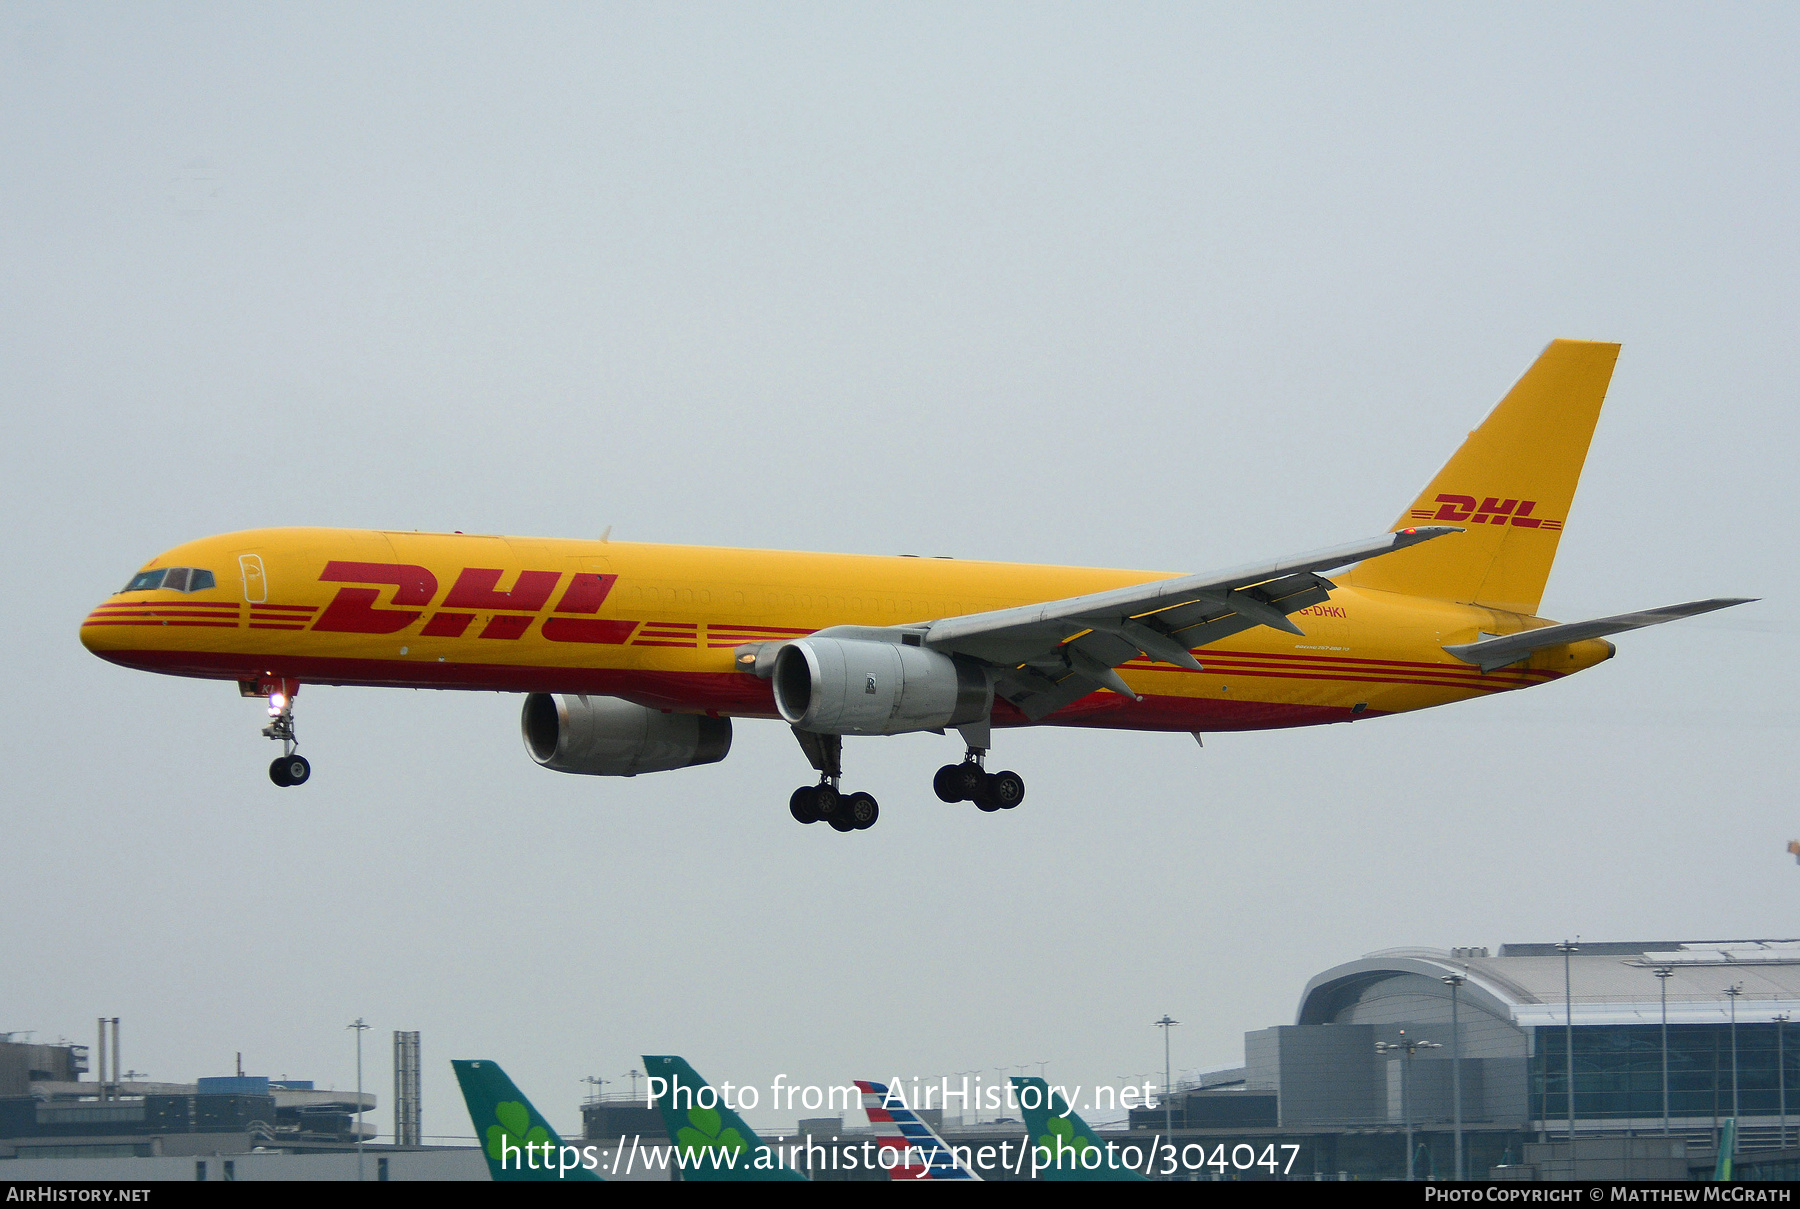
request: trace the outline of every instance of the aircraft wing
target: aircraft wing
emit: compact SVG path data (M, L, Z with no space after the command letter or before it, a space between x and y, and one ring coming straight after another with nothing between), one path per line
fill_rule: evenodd
M1756 598L1715 598L1585 621L1548 626L1466 644L1444 646L1444 650L1464 662L1477 665L1484 674L1524 659L1537 650L1659 624L1749 602Z
M1126 696L1134 695L1114 668L1139 655L1194 671L1202 668L1190 651L1260 624L1302 634L1287 615L1327 599L1334 585L1319 573L1406 548L1461 529L1450 526L1419 526L1287 559L1219 572L1179 576L1077 597L933 621L922 627L925 647L966 656L1003 668L995 691L1035 721L1103 686Z

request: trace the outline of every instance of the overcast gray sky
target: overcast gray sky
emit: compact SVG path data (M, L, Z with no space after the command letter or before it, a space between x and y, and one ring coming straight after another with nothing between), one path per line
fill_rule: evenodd
M91 1042L94 1016L122 1016L126 1064L170 1081L247 1070L352 1084L351 1018L366 1017L387 1129L388 1029L423 1031L427 1133L469 1133L447 1059L497 1058L559 1126L573 1125L585 1075L618 1077L646 1051L683 1053L712 1080L830 1082L1035 1064L1083 1085L1161 1068L1157 1016L1171 1012L1178 1069L1237 1064L1244 1030L1288 1022L1308 976L1374 948L1531 940L1795 936L1794 920L1794 557L1800 11L1789 5L7 5L0 9L0 489L15 597L4 632L0 1027ZM1026 804L998 817L936 801L929 775L961 746L933 735L847 743L848 783L881 799L881 825L851 837L791 822L784 802L810 769L783 725L743 722L726 763L623 781L549 774L520 750L516 696L308 688L298 723L316 774L304 791L271 787L258 705L225 684L135 674L91 658L76 641L83 614L161 549L205 534L280 524L578 536L1191 570L1292 553L1381 532L1553 336L1625 344L1543 610L1565 620L1722 594L1765 602L1617 639L1620 657L1566 683L1363 725L1209 738L1045 729L1003 733L994 759L1028 779Z

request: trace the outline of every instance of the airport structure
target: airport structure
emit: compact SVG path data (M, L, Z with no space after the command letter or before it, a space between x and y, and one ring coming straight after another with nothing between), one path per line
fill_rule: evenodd
M1739 1177L1800 1171L1800 940L1745 941L1528 944L1445 950L1406 947L1374 953L1320 972L1301 991L1293 1022L1246 1033L1244 1064L1178 1084L1168 1104L1135 1111L1099 1135L1123 1145L1157 1136L1214 1154L1262 1154L1269 1143L1296 1148L1287 1179L1456 1178L1480 1179L1693 1178L1711 1175L1731 1121ZM604 1143L628 1133L660 1134L652 1113L621 1099L584 1105L587 1139ZM977 1122L931 1115L952 1146L980 1146L1022 1132L1017 1121ZM855 1142L864 1131L859 1121L823 1118L799 1122L796 1134ZM1270 1178L1230 1163L1188 1178Z
M1097 1129L1101 1140L1129 1144L1157 1137L1211 1156L1294 1149L1279 1175L1233 1164L1184 1172L1183 1178L1398 1179L1505 1179L1706 1178L1713 1172L1722 1140L1731 1139L1737 1178L1789 1178L1800 1169L1800 940L1507 944L1496 949L1388 949L1324 970L1302 988L1293 1021L1246 1033L1243 1064L1179 1084L1166 1103ZM132 1082L119 1078L115 1029L112 1074L86 1081L87 1047L0 1042L0 1179L354 1178L355 1096L302 1083L236 1076L181 1085ZM370 1178L486 1178L486 1166L474 1148L370 1147ZM621 1137L662 1138L661 1114L627 1097L593 1097L581 1106L584 1139L608 1151ZM971 1120L922 1111L951 1146L979 1147L1025 1136L1019 1120ZM858 1147L869 1127L856 1115L807 1120L766 1134ZM395 1051L402 1131L417 1130L417 1034L397 1034ZM867 1178L823 1171L815 1179Z
M38 1173L40 1161L53 1160L85 1166L94 1161L120 1159L181 1159L152 1166L178 1173L171 1178L191 1179L210 1169L216 1178L234 1178L240 1161L251 1156L342 1155L353 1159L358 1140L358 1115L375 1109L375 1095L315 1088L313 1082L243 1075L198 1078L194 1083L152 1082L119 1068L118 1019L102 1019L97 1048L67 1043L35 1044L14 1040L15 1034L0 1035L0 1160L18 1161L21 1167L0 1166L0 1178L56 1178ZM373 1125L360 1125L364 1148L374 1137ZM116 1178L140 1178L121 1171Z
M1326 970L1306 983L1292 1023L1247 1033L1244 1065L1177 1090L1178 1123L1208 1135L1237 1131L1303 1142L1314 1172L1404 1176L1410 1135L1413 1174L1449 1178L1457 1169L1456 1134L1463 1135L1463 1170L1469 1178L1681 1177L1684 1170L1712 1170L1725 1121L1735 1120L1738 1161L1791 1161L1800 1142L1800 1027L1800 940L1508 944L1497 949L1387 949ZM1130 1122L1134 1130L1161 1127L1165 1113L1139 1111Z

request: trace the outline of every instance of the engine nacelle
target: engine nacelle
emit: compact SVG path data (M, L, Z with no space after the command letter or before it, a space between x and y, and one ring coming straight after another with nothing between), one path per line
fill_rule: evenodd
M889 642L812 636L784 644L776 657L773 678L774 699L782 718L802 730L830 734L896 734L964 725L988 718L994 695L988 674L978 666L923 647Z
M733 735L729 719L690 714L664 713L613 697L533 693L526 697L521 720L523 738L529 754L541 766L561 772L611 776L630 776L716 762L727 756Z

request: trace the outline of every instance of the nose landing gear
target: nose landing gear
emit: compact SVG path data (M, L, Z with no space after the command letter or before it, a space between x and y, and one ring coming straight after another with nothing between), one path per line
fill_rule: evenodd
M310 778L310 763L305 757L298 755L293 713L294 701L300 687L298 681L284 678L264 677L254 681L240 682L240 692L246 696L267 697L269 724L262 729L263 736L282 743L283 754L271 763L268 773L272 782L279 787L298 786Z
M310 763L306 758L297 754L290 754L276 759L270 765L269 773L271 781L279 787L288 787L304 783L310 777Z

